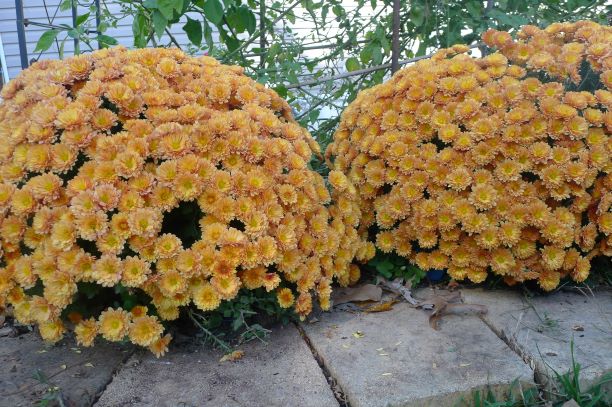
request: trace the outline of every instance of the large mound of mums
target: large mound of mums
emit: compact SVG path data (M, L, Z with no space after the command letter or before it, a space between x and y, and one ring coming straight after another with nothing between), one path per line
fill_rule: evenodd
M222 301L233 300L241 289L274 291L282 308L293 308L301 317L311 312L313 292L324 309L329 307L332 278L346 284L359 277L357 267L349 265L356 254L364 261L373 255L374 247L362 242L355 228L360 218L359 206L337 192L336 205L329 205L331 197L323 178L308 167L311 156L319 148L307 131L294 121L288 104L275 93L245 76L240 67L222 65L210 57L190 57L177 50L163 49L128 50L116 47L59 61L41 61L28 68L3 89L0 110L0 203L1 219L0 308L12 306L18 322L37 324L44 340L59 341L68 326L66 317L81 290L95 286L143 293L151 302L126 310L116 307L71 315L78 343L90 347L98 335L109 341L128 340L163 355L170 340L161 321L177 319L180 307L192 303L203 312L216 309Z
M482 282L490 272L502 276L509 285L535 279L544 290L553 290L565 275L579 282L588 278L591 258L598 254L612 255L612 231L610 158L612 122L612 29L587 21L555 24L543 29L532 26L522 27L514 41L509 33L489 30L482 39L497 51L480 58L470 57L466 46L457 45L396 73L389 81L362 92L345 111L326 156L335 160L328 181L338 189L356 189L356 199L364 215L360 227L375 236L376 246L384 253L396 252L426 270L446 269L452 278Z

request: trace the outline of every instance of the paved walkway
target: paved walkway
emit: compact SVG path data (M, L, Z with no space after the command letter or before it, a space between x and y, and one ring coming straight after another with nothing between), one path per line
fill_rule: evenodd
M67 405L108 407L127 406L411 406L453 406L462 400L469 401L473 391L488 387L497 394L537 385L552 387L553 370L564 373L571 367L570 343L574 343L574 358L584 368L583 383L591 383L612 369L612 291L601 291L594 294L564 293L528 298L514 291L461 290L465 303L486 305L487 315L449 315L441 318L438 331L431 328L425 311L398 302L391 311L379 313L334 312L322 314L317 322L275 328L266 343L252 342L243 346L245 356L237 362L219 362L222 353L194 345L180 345L163 358L157 360L149 354L132 348L100 343L91 349L76 348L71 341L47 349L31 332L15 337L0 337L0 406L30 406L43 397L48 388L60 390ZM47 386L31 378L37 369L49 378ZM426 289L416 294L422 298L433 294Z

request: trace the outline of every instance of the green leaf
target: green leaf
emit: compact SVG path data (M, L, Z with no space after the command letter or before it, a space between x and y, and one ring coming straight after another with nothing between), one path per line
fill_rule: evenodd
M72 0L63 0L60 5L60 11L65 11L69 10L72 6Z
M158 7L158 5L157 0L146 0L141 4L145 7L151 9L157 9Z
M88 13L86 13L77 17L75 22L76 24L76 26L80 26L82 24L86 21L87 21L90 15L89 11Z
M183 30L187 33L188 39L195 45L200 46L202 42L203 35L202 26L200 22L191 18L187 15L187 23L183 26Z
M49 49L53 43L57 36L59 32L59 30L52 29L44 32L39 39L33 52L43 52Z
M157 0L157 9L162 13L164 17L168 20L172 19L174 10L182 8L182 0L179 1L175 0Z
M240 13L241 17L244 22L245 27L249 34L253 34L255 31L257 27L257 20L254 14L248 7L244 6L243 5L240 9Z
M372 45L370 44L365 47L364 47L360 53L359 57L362 64L366 64L371 61L372 57Z
M146 18L143 14L139 14L133 19L132 29L134 37L134 46L138 48L142 48L146 47L147 43L146 32L147 34L147 22Z
M316 109L312 111L311 111L308 116L311 123L314 123L318 118L320 114L320 109Z
M213 50L214 47L214 43L212 35L212 30L210 26L206 20L203 21L203 26L204 38L208 47L209 51Z
M219 0L207 0L203 7L204 15L205 13L206 18L214 24L217 25L221 23L223 18L224 11L223 10L223 6Z
M372 49L372 59L373 63L377 65L381 63L382 61L383 56L381 48L378 46L374 46Z
M412 7L410 10L409 15L411 22L417 27L421 27L424 21L424 13L422 8L418 7Z
M478 20L481 16L483 7L482 3L477 1L478 2L470 2L466 4L466 8L470 15Z
M356 57L351 57L347 59L345 63L346 69L350 72L358 70L361 67L359 61Z
M159 38L163 35L164 31L168 24L168 20L167 19L160 11L156 10L152 13L152 18L155 35Z
M109 27L109 24L107 22L103 21L98 25L97 30L102 33L106 31Z
M101 34L100 34L95 38L104 46L111 46L119 44L116 38L107 35Z
M281 97L286 98L288 93L288 91L286 87L283 85L281 84L277 86L274 89Z
M234 37L230 35L229 35L227 31L220 27L219 28L219 33L220 37L223 42L227 47L229 51L230 52L231 52L237 49L240 45L240 41Z

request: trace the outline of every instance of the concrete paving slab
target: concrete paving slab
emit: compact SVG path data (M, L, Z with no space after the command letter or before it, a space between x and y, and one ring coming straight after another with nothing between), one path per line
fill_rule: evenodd
M548 385L554 376L553 369L562 374L568 372L572 364L570 345L573 339L575 360L582 366L581 378L583 386L595 382L607 372L612 372L612 291L600 291L593 294L588 293L558 292L548 295L540 295L528 298L518 291L501 290L497 291L488 291L480 289L462 290L464 301L486 305L490 311L483 318L494 331L511 341L516 343L535 369L540 383ZM608 383L608 389L612 393L612 383Z
M448 316L443 318L438 332L429 326L427 312L412 308L407 303L399 303L390 311L382 313L360 314L337 312L323 314L318 322L302 326L312 345L342 389L353 407L400 406L455 406L462 398L469 402L474 391L488 386L498 395L509 390L511 383L517 379L523 386L533 386L533 372L477 316Z
M131 347L124 347L114 344L99 342L92 348L77 348L73 338L68 338L54 346L48 346L34 333L28 333L15 337L0 337L0 405L14 407L38 405L48 387L33 378L38 368L48 379L51 385L59 388L66 406L90 406L112 377L114 371L131 353Z
M242 359L234 362L219 362L223 353L200 346L191 345L186 348L172 349L163 358L157 359L149 354L135 354L117 374L97 403L96 407L154 406L158 407L195 406L218 407L277 406L332 407L338 404L321 370L307 345L293 325L283 327L275 327L266 344L252 341L241 348L245 353Z

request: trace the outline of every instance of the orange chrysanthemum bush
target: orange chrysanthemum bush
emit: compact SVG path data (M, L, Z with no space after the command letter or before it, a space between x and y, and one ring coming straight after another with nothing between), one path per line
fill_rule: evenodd
M612 29L589 22L550 25L546 30L527 25L518 32L516 41L508 33L489 30L482 39L497 51L480 58L470 57L462 44L440 51L433 57L398 72L385 83L363 91L345 111L327 155L334 160L330 183L348 183L356 188L355 198L364 214L360 228L368 228L380 251L405 257L424 270L445 269L452 278L482 282L490 272L504 277L508 284L535 279L544 290L555 289L564 275L581 282L589 275L591 258L600 253L609 256L612 251L612 231L610 158L612 121Z
M0 108L0 194L1 226L0 308L11 305L19 322L37 324L44 339L58 341L65 330L64 317L70 314L78 342L89 347L98 335L110 341L128 340L163 355L169 340L160 321L177 319L180 307L192 303L202 311L214 311L222 302L234 299L241 288L276 293L280 308L292 308L302 317L311 311L313 291L324 309L329 306L332 278L347 282L357 274L350 264L356 252L368 254L357 234L358 212L347 215L336 205L328 205L331 198L322 177L307 166L318 146L309 134L294 121L289 106L279 95L245 76L239 67L222 65L210 57L190 57L177 50L163 49L128 50L116 47L60 61L41 61L24 71L4 88ZM99 307L95 300L100 288L151 300L130 309ZM70 310L74 302L91 296L84 317Z

